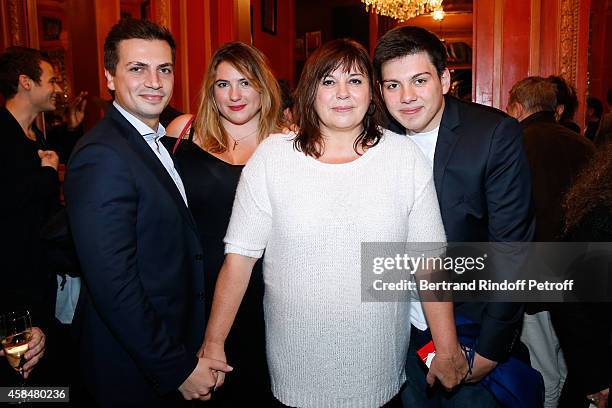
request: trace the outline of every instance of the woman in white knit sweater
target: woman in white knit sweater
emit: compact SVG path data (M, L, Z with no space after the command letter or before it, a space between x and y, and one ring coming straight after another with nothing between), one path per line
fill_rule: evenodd
M307 60L296 92L295 115L299 130L297 134L272 135L261 144L244 169L240 181L226 238L226 258L218 279L202 352L207 357L225 361L224 343L245 290L255 261L266 251L264 261L266 342L273 394L284 405L304 407L375 407L384 405L396 395L405 380L404 366L409 338L409 302L367 303L361 301L361 242L444 242L445 238L430 168L417 146L404 137L381 129L379 125L380 106L375 95L369 56L363 47L351 40L335 40L324 45ZM449 303L431 303L425 310L437 346L446 342L458 348ZM224 375L219 372L217 386L222 384ZM445 360L439 359L437 367L443 367Z

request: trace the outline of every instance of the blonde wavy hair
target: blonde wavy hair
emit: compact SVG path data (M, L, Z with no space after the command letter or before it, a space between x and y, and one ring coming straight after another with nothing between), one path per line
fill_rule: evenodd
M241 42L230 42L221 46L214 54L208 67L202 86L199 107L193 123L194 133L194 138L199 139L203 148L214 153L221 153L228 150L228 136L222 124L220 113L215 102L213 90L218 66L223 62L227 62L247 78L255 90L260 93L261 107L258 128L258 144L270 134L281 130L281 103L280 88L268 65L266 57L256 48Z

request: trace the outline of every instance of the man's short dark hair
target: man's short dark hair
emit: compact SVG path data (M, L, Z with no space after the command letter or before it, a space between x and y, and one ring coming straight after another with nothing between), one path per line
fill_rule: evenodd
M119 59L119 43L124 40L135 39L166 41L170 47L172 52L172 60L175 61L176 46L172 35L167 28L148 20L140 20L129 18L123 18L112 27L105 40L104 47L104 68L114 76Z
M447 54L445 46L437 36L424 28L412 26L401 26L387 32L378 42L375 48L373 62L375 74L379 82L382 78L381 71L384 63L394 59L423 52L427 53L431 62L435 67L440 78L447 65Z
M45 61L52 65L51 61L46 54L38 50L30 48L14 46L6 49L0 56L0 93L8 100L17 94L20 75L25 75L40 85L40 79L42 74L41 61Z

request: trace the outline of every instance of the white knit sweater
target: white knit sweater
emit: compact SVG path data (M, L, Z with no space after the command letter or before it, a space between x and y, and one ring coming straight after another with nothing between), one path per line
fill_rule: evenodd
M226 252L261 258L265 248L264 269L265 290L264 307L268 358L274 395L285 405L303 407L379 407L397 394L405 379L404 367L409 339L409 302L361 303L360 247L362 242L444 242L445 238L430 167L416 145L406 137L386 131L380 143L352 162L343 164L325 164L293 149L292 135L272 135L261 144L243 170L225 240Z

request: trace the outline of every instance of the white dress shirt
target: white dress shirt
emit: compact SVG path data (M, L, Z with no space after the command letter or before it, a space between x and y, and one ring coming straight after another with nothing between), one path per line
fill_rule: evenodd
M161 137L165 135L165 129L161 123L158 126L157 132L130 113L123 108L115 101L113 101L113 105L130 123L143 137L147 143L161 162L168 173L173 180L187 207L188 205L185 190L180 176L174 167L174 163L169 153L160 141Z

